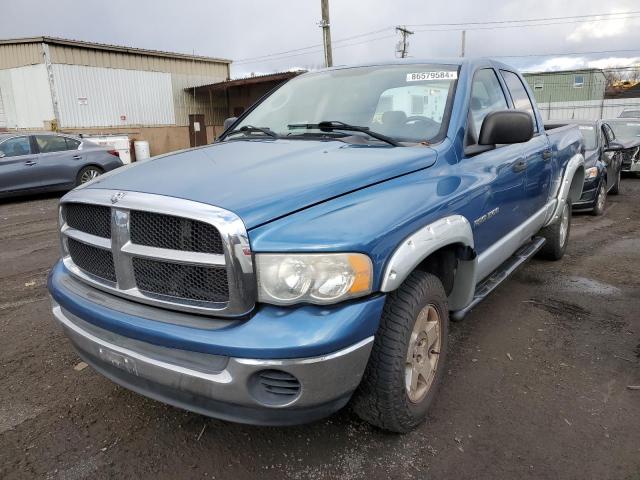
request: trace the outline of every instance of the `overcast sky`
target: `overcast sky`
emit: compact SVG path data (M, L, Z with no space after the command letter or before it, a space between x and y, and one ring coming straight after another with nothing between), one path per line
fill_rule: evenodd
M334 42L334 65L393 59L398 36L392 28L396 25L436 24L440 26L411 26L416 32L410 39L409 56L420 58L460 56L460 27L442 24L549 18L620 12L639 12L626 18L594 22L570 23L566 20L547 20L539 23L556 24L523 28L502 28L505 24L467 25L466 56L540 55L557 53L638 49L638 51L584 56L537 56L502 58L505 62L527 70L569 68L580 66L622 66L640 62L640 2L636 0L566 0L562 2L547 0L430 1L421 0L332 0L330 4L331 31ZM0 37L7 38L44 35L152 49L172 51L228 58L234 61L232 77L296 68L318 68L323 66L322 46L251 62L242 60L321 44L320 0L245 0L238 2L211 0L55 0L3 1L0 19ZM349 39L354 36L379 30L376 34ZM446 31L417 31L446 29Z

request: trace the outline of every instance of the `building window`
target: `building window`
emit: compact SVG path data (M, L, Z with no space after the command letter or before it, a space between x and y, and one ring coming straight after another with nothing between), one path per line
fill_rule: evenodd
M411 95L411 114L414 115L422 115L424 112L424 97L420 95Z
M541 90L541 92L544 88L544 84L542 83L535 83L534 86L534 90Z
M573 87L576 88L582 88L584 85L584 76L582 75L574 75L574 80Z

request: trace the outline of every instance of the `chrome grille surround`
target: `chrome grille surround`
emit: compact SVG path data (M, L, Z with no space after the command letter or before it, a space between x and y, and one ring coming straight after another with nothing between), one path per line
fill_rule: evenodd
M91 188L82 188L68 193L61 199L59 217L63 263L73 276L99 289L143 303L188 312L232 317L245 315L254 308L256 300L256 282L251 251L245 225L235 213L208 204L166 196L136 192ZM191 265L196 267L225 268L228 282L228 300L216 302L154 294L137 287L132 258L148 259L169 264ZM222 241L224 253L219 254L170 249L134 244L129 231L131 210L181 217L209 224L216 228ZM111 210L111 238L105 238L72 228L66 223L65 204L74 203L108 206ZM68 238L94 247L111 251L115 267L116 281L114 282L92 275L75 264L69 252Z

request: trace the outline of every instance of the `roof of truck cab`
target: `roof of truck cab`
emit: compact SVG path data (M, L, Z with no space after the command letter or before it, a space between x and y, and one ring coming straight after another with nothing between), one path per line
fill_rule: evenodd
M473 67L486 65L487 62L498 68L504 68L514 70L515 68L489 57L477 57L461 58L449 57L447 58L420 58L400 59L349 65L337 65L333 67L316 70L315 72L345 69L352 68L393 66L429 64L444 65L461 66L465 65Z

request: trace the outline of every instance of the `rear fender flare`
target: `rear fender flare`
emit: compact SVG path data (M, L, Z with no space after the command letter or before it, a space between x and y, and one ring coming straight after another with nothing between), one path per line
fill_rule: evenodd
M581 199L585 176L584 159L583 154L577 153L569 160L561 181L556 198L555 205L549 217L544 226L547 226L554 223L559 219L567 200L570 200L572 204L577 202Z

